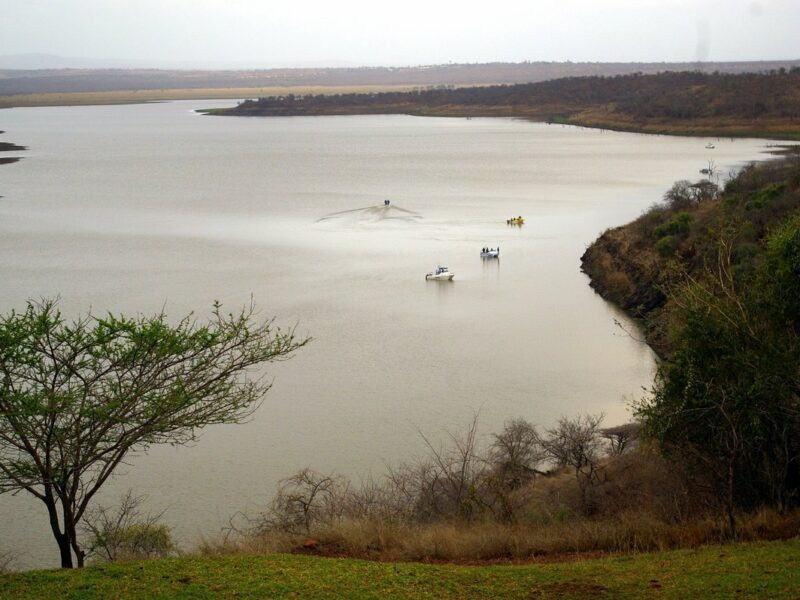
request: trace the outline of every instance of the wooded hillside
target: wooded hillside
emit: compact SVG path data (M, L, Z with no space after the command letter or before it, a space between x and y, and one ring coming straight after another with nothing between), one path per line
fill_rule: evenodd
M491 116L524 117L540 120L624 130L713 135L757 135L788 138L800 137L800 67L761 74L709 74L697 72L670 72L653 75L638 74L609 77L573 77L537 83L463 88L442 87L408 92L300 96L292 95L246 100L233 109L213 111L213 114L246 116L332 115L343 114L407 114L437 116Z

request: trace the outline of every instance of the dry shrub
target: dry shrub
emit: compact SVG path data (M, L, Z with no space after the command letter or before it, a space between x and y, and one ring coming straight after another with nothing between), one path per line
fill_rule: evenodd
M474 523L438 523L427 525L406 525L388 524L375 521L346 521L319 530L315 538L319 543L312 553L392 561L465 561L530 560L539 557L583 553L606 553L659 551L728 541L725 523L712 518L699 518L681 523L668 523L645 512L630 511L608 519L580 518L540 525L508 525L490 522ZM204 542L198 550L204 554L254 553L302 551L303 537L282 535L271 532L224 543ZM800 533L800 511L781 515L775 511L763 511L741 518L740 540L771 539L784 539Z
M704 486L699 474L691 474L679 463L665 459L654 449L645 445L639 445L635 450L607 460L604 466L604 481L592 489L598 516L611 516L634 510L644 511L665 522L676 523L705 514L712 499L703 491Z
M615 270L608 273L605 283L609 295L621 298L631 296L634 292L636 287L628 274L622 271Z
M691 547L730 539L703 474L689 471L682 463L667 459L638 439L635 425L600 430L601 416L559 420L558 426L541 433L521 419L511 420L486 448L477 443L476 418L462 436L450 435L451 447L436 448L425 439L431 455L389 471L383 480L368 480L359 486L340 476L317 473L307 469L284 481L268 511L240 527L232 526L220 539L203 539L198 550L204 554L296 552L386 560L461 561L525 560L540 556L580 553L631 552ZM740 539L787 538L800 533L800 510L788 514L766 511L741 517Z
M201 536L195 551L202 555L210 556L240 554L266 554L280 552L287 552L296 547L302 538L298 535L273 531L268 533L238 532L227 531L217 536Z
M737 533L738 537L745 540L771 540L786 539L800 535L800 511L780 512L773 509L763 509L739 521Z

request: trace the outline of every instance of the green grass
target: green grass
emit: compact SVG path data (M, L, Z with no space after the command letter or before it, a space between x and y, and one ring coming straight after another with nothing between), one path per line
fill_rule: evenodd
M782 542L762 542L557 563L510 566L469 566L387 563L290 555L194 557L135 563L101 565L79 570L38 571L0 576L0 597L5 599L24 598L98 599L113 598L351 598L355 599L380 598L444 599L585 598L589 597L632 598L656 595L661 598L800 598L800 538Z

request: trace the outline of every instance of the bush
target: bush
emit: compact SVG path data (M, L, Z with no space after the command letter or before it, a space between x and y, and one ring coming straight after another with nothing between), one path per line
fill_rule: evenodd
M146 498L142 496L135 497L129 490L123 497L120 505L116 510L100 507L88 514L83 523L83 530L89 539L87 555L101 561L111 562L119 560L138 560L167 557L176 551L169 527L159 522L164 513L141 514L140 507Z
M170 530L165 524L136 523L125 527L116 529L103 539L104 548L113 550L105 556L109 561L118 560L138 560L156 558L163 558L171 554L175 548L172 539Z
M693 192L691 183L686 180L682 180L675 183L665 194L663 199L665 206L672 210L684 210L695 205L696 201Z
M757 192L752 199L745 204L745 210L754 210L761 209L771 203L785 191L787 186L785 182L779 182L768 185Z
M631 224L636 228L636 230L639 236L646 239L652 237L656 227L660 225L663 219L667 209L660 205L653 205Z
M660 256L667 258L672 257L675 253L679 245L679 241L677 237L673 235L667 235L658 240L655 247Z
M690 225L693 220L693 216L687 212L679 212L672 217L669 221L655 228L654 232L657 238L662 238L667 235L678 236L683 236L689 232Z
M355 486L343 478L305 470L282 482L274 509L254 527L231 528L223 539L203 539L200 551L205 554L293 552L387 560L465 560L522 559L544 554L592 551L640 551L693 546L726 540L725 524L711 514L716 506L709 473L690 469L687 462L664 457L655 446L637 440L637 425L600 430L600 417L561 418L557 426L543 432L519 418L507 422L502 432L492 436L485 448L476 442L475 420L465 433L451 436L452 448L430 449L430 457L390 472L385 480ZM800 523L800 511L740 513L740 539L781 538L794 536ZM542 460L550 463L550 471L539 471ZM450 484L457 483L464 495L457 494ZM512 520L502 508L511 507Z

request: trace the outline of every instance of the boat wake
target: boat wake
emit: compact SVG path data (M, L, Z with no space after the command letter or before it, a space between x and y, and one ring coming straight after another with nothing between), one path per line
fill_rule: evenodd
M423 218L419 213L393 205L385 205L379 205L341 211L329 214L320 218L317 222L321 222L335 220L349 221L355 223L382 222L383 221L403 221L414 222Z

